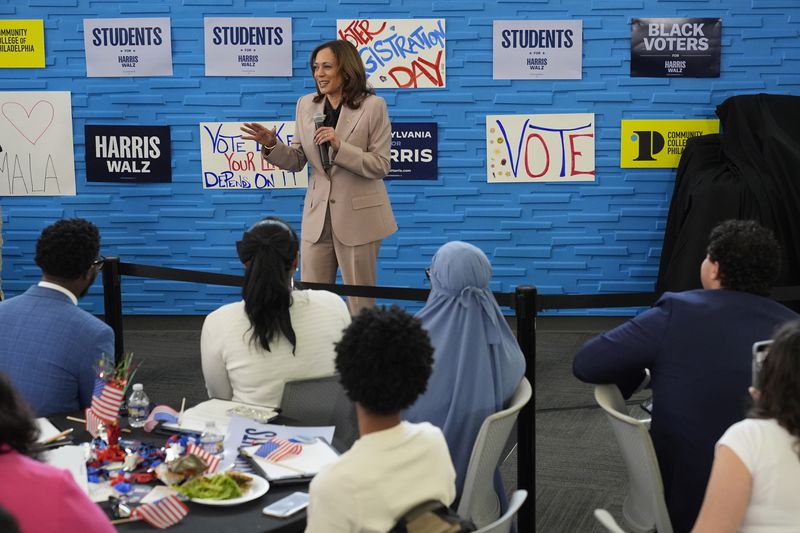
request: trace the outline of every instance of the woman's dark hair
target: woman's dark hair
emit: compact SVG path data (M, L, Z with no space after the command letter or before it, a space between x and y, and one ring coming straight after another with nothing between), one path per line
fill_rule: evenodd
M8 447L22 454L30 456L36 455L33 449L39 434L39 431L32 414L28 406L15 391L6 375L0 372L0 454Z
M265 350L270 351L270 343L278 333L282 333L293 345L293 353L296 346L296 336L291 323L289 309L292 303L290 282L293 264L297 257L299 245L296 233L288 224L279 218L270 216L256 223L244 233L242 240L236 243L238 256L246 266L242 294L246 312L250 321L252 332L251 342L258 342Z
M427 333L419 320L395 305L389 308L364 308L345 330L341 340L335 346L336 356L335 365L343 387L351 400L360 404L367 411L382 415L392 415L412 405L426 389L432 369L434 351Z
M800 319L785 324L778 329L770 346L768 355L759 374L757 385L760 395L751 414L757 418L773 418L792 435L800 439ZM800 456L800 441L795 444L795 450Z
M342 102L352 109L358 109L366 96L375 94L374 90L367 85L367 77L363 62L356 47L348 41L342 40L333 40L317 46L311 54L310 63L312 74L314 74L314 63L319 52L326 48L330 48L337 60L339 70L341 74L343 83L342 92ZM312 99L316 103L321 102L324 96L317 86L317 95Z

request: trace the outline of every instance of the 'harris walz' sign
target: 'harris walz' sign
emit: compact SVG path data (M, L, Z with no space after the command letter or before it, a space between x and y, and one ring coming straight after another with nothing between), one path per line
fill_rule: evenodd
M85 125L87 182L143 182L150 183L171 181L171 151L169 126L113 126Z
M385 179L410 180L436 180L438 176L437 154L438 134L437 123L392 123L391 162L391 169Z
M631 77L720 77L721 21L717 18L649 18L632 20L631 37Z

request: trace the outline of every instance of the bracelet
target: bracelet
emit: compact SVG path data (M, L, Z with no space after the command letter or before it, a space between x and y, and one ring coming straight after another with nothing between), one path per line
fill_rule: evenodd
M263 149L264 149L266 155L269 155L273 149L277 146L278 142L276 140L276 142L273 146L269 147L265 145L263 145Z

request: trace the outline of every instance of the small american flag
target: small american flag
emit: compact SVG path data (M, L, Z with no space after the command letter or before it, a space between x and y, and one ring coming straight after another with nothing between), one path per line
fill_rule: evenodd
M103 383L99 386L96 382L91 404L91 408L95 415L104 420L117 420L120 408L124 398L124 390L109 383Z
M85 410L86 429L95 439L99 433L99 425L105 422L98 417L92 410L90 407Z
M160 529L165 529L179 522L188 514L189 508L174 495L170 495L151 504L140 505L131 512L131 518L141 519L151 525Z
M157 426L159 422L177 423L179 419L179 413L167 405L159 405L154 407L144 424L143 429L147 432L151 432Z
M266 459L272 462L277 462L289 456L300 454L302 450L302 444L292 442L276 437L275 437L264 443L255 451L255 455Z
M187 447L187 453L195 455L204 461L208 465L205 471L210 474L215 472L219 465L222 459L222 455L213 455L206 451L201 446L191 443Z

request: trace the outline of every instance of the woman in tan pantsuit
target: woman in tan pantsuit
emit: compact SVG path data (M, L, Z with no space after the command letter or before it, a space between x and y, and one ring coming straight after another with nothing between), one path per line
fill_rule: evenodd
M390 167L391 128L385 101L367 86L365 68L356 48L348 41L334 40L318 46L311 55L311 68L317 87L317 92L299 98L296 109L295 134L290 145L279 142L274 128L270 130L258 123L244 123L242 139L256 141L262 145L262 157L283 170L300 171L308 161L310 178L304 204L301 232L301 279L308 282L335 283L337 267L341 268L343 283L350 285L375 285L377 256L382 239L396 232L397 226L383 180ZM348 302L351 313L355 315L363 308L374 305L374 299L350 297ZM327 144L331 165L327 172L323 166L319 145ZM315 114L325 114L323 127L315 128Z

